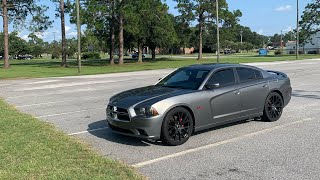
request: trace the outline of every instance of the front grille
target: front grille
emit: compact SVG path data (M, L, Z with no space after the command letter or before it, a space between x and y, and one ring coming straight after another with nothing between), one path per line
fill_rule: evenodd
M114 119L115 119L123 121L130 121L130 117L128 112L127 109L122 108L114 106L112 106L108 105L107 110L107 115L108 115Z

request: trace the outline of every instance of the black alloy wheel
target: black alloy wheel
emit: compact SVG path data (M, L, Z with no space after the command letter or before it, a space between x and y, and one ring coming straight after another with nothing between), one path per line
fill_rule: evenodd
M263 120L273 122L273 121L277 121L281 116L283 111L283 107L284 105L283 100L280 94L275 92L273 92L269 94L266 100L264 109Z
M188 140L191 135L193 131L193 119L189 111L184 108L180 107L177 107L168 112L163 122L161 131L162 141L167 144L173 146L180 145L184 143Z

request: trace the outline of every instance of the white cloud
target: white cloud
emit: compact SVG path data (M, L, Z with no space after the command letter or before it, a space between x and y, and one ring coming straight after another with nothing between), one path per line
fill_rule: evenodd
M67 34L71 29L71 27L69 26L65 26L65 30Z
M28 34L22 33L23 32L18 32L17 36L27 41L29 40ZM11 33L10 31L9 33Z
M294 29L292 28L294 27L290 26L285 29L283 30L286 32L292 31Z
M19 37L21 37L21 38L27 41L29 40L29 39L28 35L24 35Z
M44 38L44 33L38 32L33 33L39 38Z
M260 29L256 32L261 35L264 33L264 30L262 29Z
M275 8L275 11L280 12L282 12L291 11L293 7L291 6L293 5L286 5L282 6Z
M67 34L69 36L77 36L77 32L75 31L73 31Z

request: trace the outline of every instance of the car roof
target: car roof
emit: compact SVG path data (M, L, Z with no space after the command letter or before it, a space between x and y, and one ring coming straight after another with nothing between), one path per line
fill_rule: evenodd
M234 67L244 67L258 69L261 69L253 66L244 65L240 64L234 64L222 63L216 64L218 63L213 63L209 64L198 64L185 67L187 68L196 69L211 70L209 71L221 68Z

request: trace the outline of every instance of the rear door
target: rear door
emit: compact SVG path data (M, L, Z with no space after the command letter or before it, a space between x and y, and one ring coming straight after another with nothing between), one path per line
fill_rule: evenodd
M234 70L234 68L228 68L220 70L219 70L213 74L209 80L208 80L207 84L215 84L219 82L220 86L211 90L208 90L210 94L210 102L212 114L212 116L214 123L218 123L229 120L235 119L238 117L240 110L240 105L239 107L240 100L239 91L236 82L236 76Z
M264 79L262 74L261 71L255 69L242 67L240 68L236 68L236 70L239 82L240 100L241 112L241 116L247 116L263 112L263 109L265 101L268 91L268 82Z

